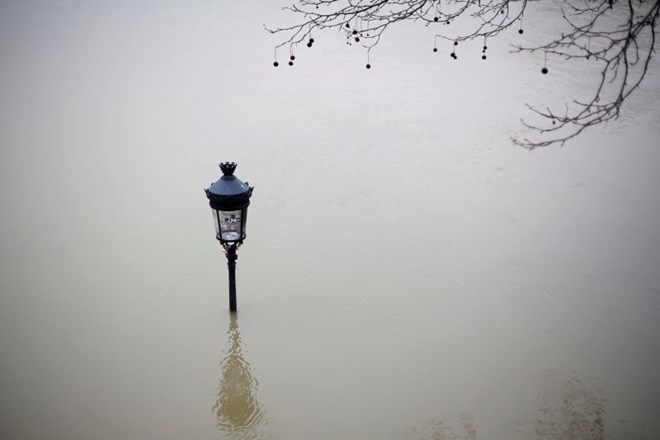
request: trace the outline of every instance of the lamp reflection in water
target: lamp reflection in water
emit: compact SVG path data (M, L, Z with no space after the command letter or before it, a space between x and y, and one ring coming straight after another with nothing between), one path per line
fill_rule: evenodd
M256 439L265 438L263 430L264 418L264 411L256 396L258 384L252 375L249 363L243 357L240 334L238 330L237 317L235 313L231 313L228 335L229 348L221 364L221 376L217 399L213 407L213 411L216 415L218 428L231 439Z

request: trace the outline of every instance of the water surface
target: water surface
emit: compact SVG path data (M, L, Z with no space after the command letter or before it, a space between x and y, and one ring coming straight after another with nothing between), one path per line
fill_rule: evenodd
M432 53L432 33L401 30L371 53L372 70L364 69L364 52L332 34L317 36L313 50L299 50L295 67L271 68L274 39L261 28L281 16L277 4L230 7L210 2L49 2L0 3L0 200L3 218L0 227L0 436L4 439L262 438L267 439L656 439L660 433L657 411L660 406L660 228L659 78L657 64L616 123L594 129L565 146L530 153L511 145L509 136L519 134L525 102L561 101L583 91L589 69L552 64L550 76L539 75L541 59L510 55L505 41L490 41L488 62L480 60L480 47L463 46L459 62ZM238 161L237 176L255 186L246 241L238 257L238 317L228 315L226 260L216 242L203 188L219 177L219 161ZM553 24L529 17L525 37L536 38Z

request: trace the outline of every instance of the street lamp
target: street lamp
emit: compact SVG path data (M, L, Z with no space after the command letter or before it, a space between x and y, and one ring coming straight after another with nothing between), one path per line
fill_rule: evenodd
M236 288L235 271L237 256L237 250L242 244L246 236L247 209L250 203L253 187L249 187L247 182L243 182L233 175L237 165L233 162L224 162L219 165L223 173L222 177L205 190L213 215L217 238L225 252L228 261L229 279L229 295L230 311L236 311Z

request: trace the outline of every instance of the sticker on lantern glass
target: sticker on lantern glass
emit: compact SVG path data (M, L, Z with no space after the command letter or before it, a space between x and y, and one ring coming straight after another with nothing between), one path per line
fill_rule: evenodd
M219 211L219 218L221 234L221 238L224 240L231 241L239 240L241 237L241 210L235 211Z

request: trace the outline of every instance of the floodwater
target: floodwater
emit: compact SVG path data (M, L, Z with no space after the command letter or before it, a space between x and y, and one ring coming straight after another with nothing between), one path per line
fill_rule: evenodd
M512 145L508 137L520 134L526 104L563 103L589 86L589 66L549 61L549 75L540 75L543 57L509 54L507 44L519 34L488 42L488 61L481 61L481 43L460 45L458 61L449 58L450 47L433 54L433 31L422 27L400 28L370 53L371 70L364 69L366 53L334 32L316 35L315 47L296 49L296 65L287 67L288 49L278 53L280 68L272 68L273 47L278 41L261 26L289 20L275 3L235 4L205 1L38 1L0 2L0 364L0 438L5 439L364 439L375 440L660 439L660 198L660 67L656 60L643 87L629 100L619 121L593 129L566 145L529 152ZM220 176L218 162L237 161L237 176L255 186L246 239L237 263L238 315L228 314L226 261L214 237L213 224L203 189ZM529 13L524 36L532 43L554 28L553 21Z

